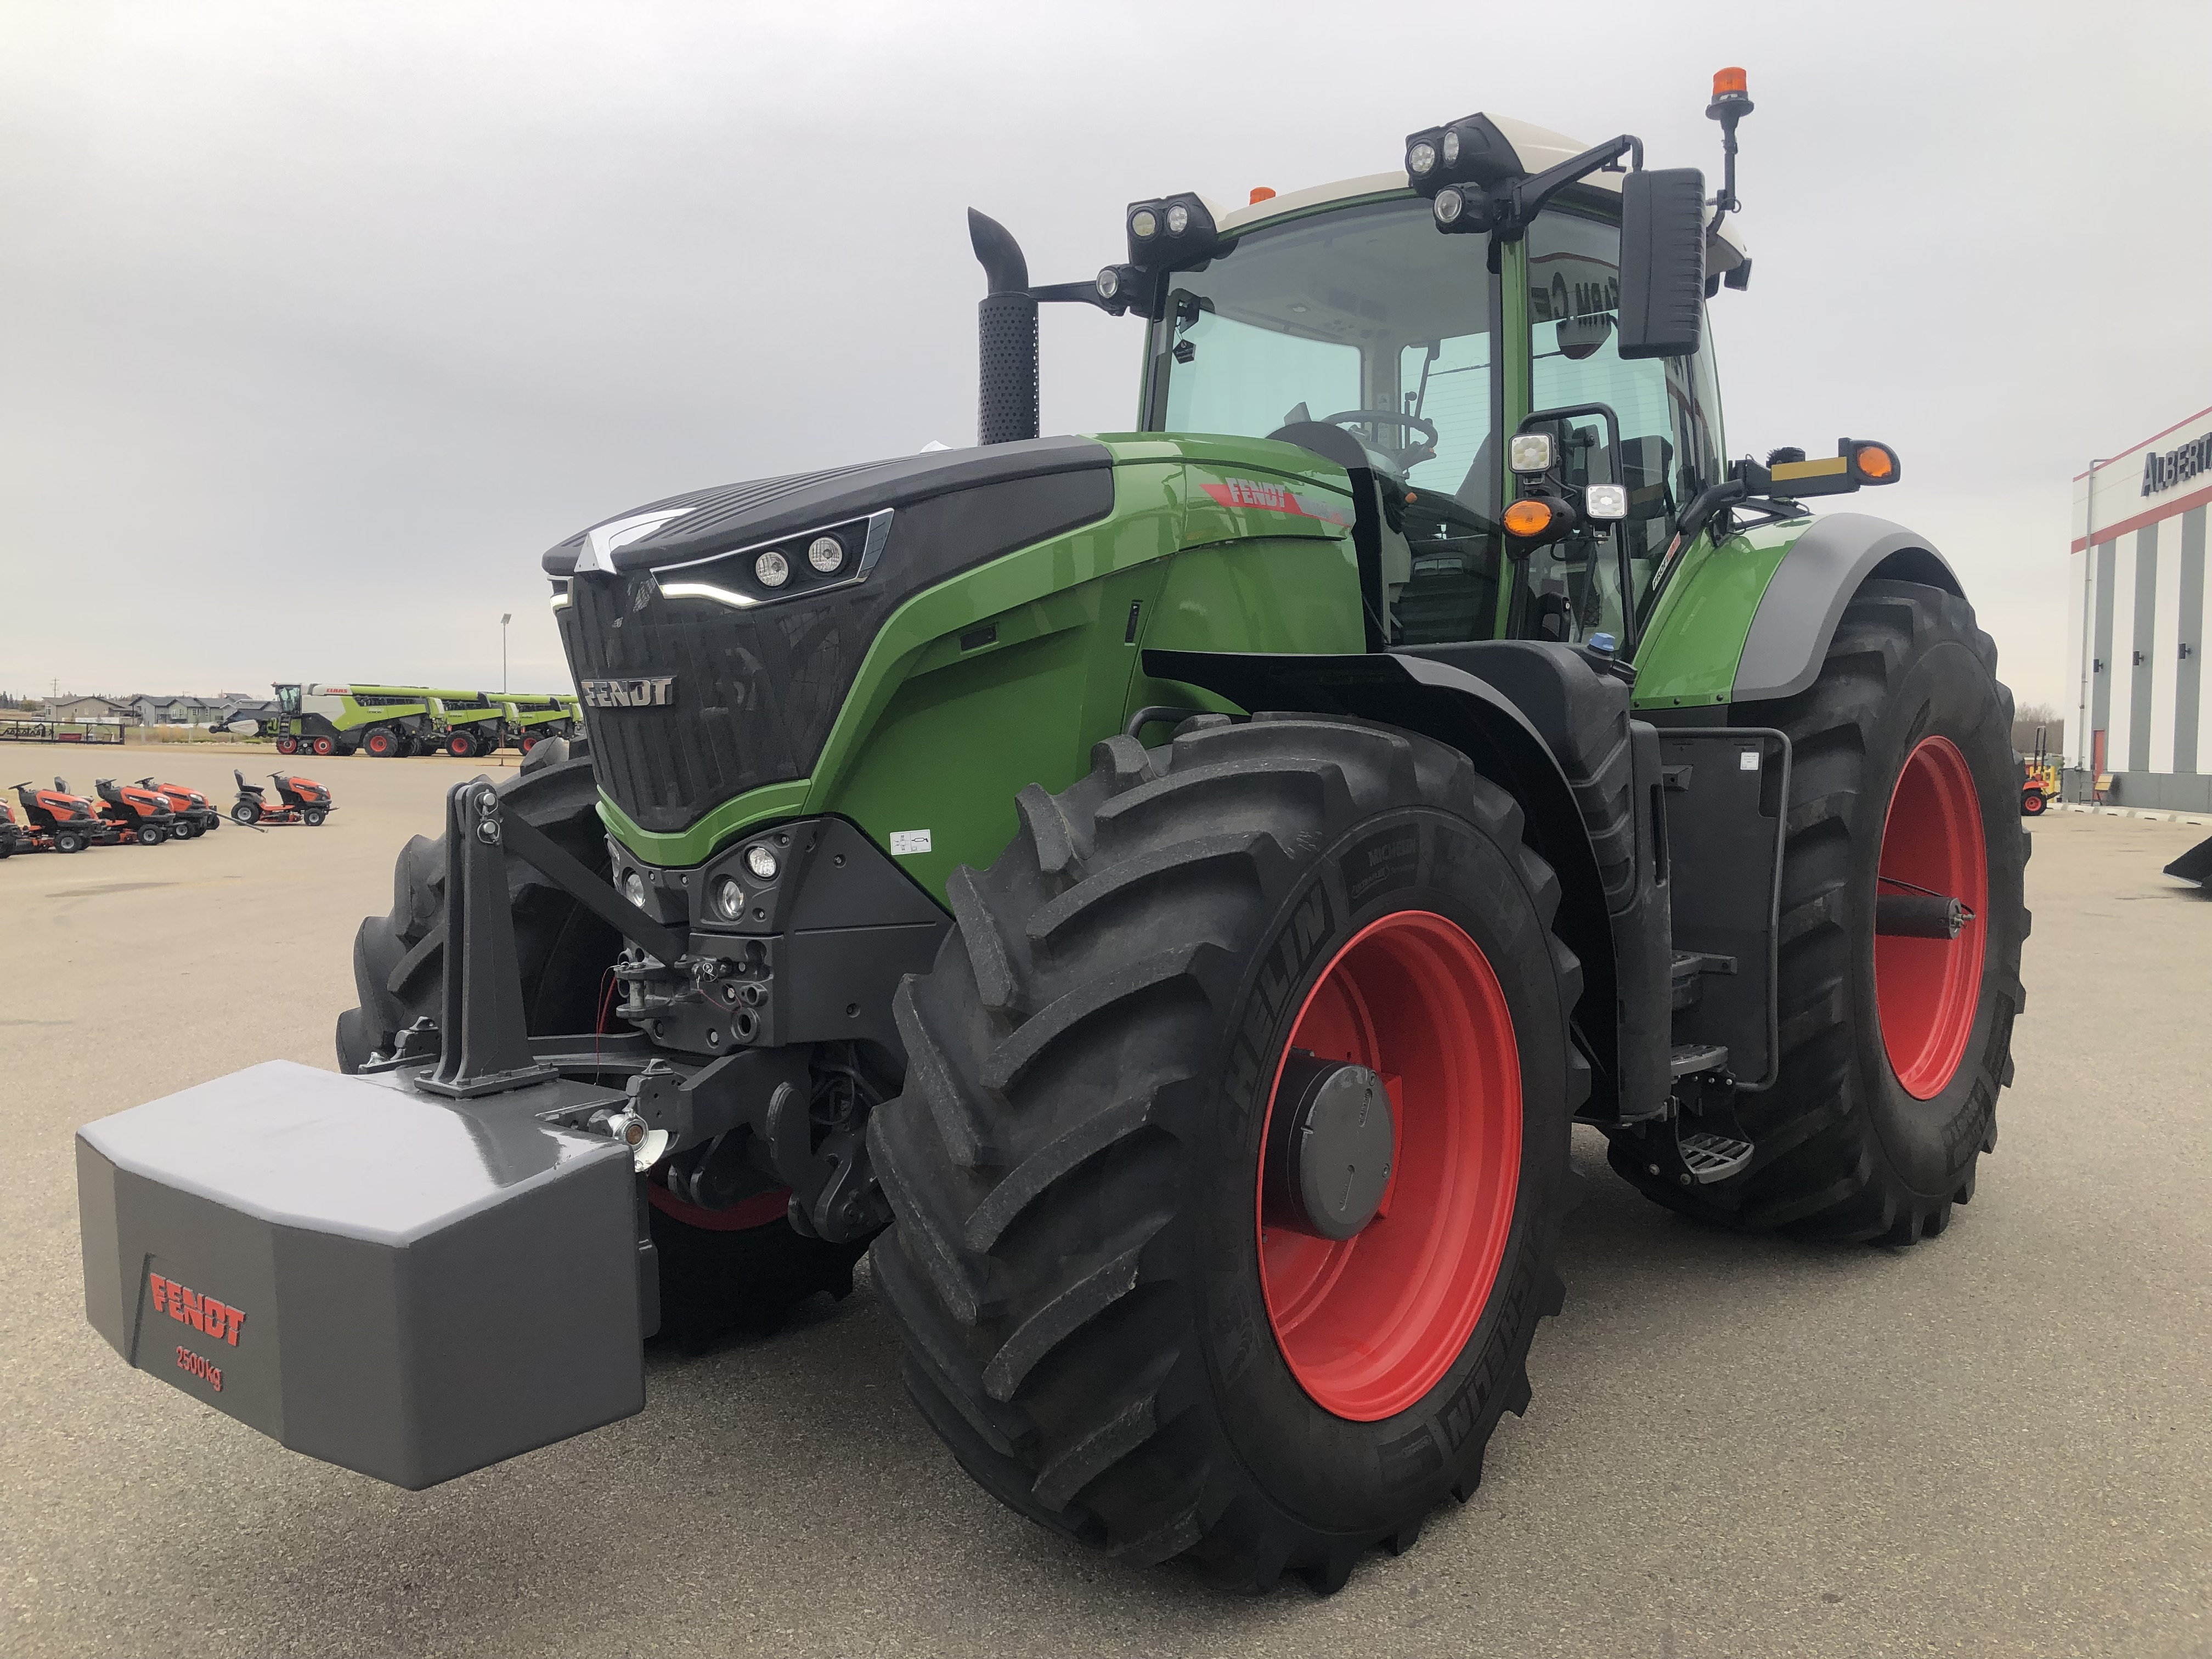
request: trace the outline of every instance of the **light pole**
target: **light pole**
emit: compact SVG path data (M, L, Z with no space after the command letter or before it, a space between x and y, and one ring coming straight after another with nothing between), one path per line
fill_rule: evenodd
M507 690L507 627L512 619L512 613L503 613L501 618L502 671L501 689L503 696Z

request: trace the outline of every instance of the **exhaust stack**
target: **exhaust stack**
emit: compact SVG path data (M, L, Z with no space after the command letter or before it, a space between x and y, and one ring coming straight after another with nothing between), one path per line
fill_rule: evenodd
M968 216L972 247L987 276L988 291L979 305L980 362L978 442L988 445L1037 438L1040 431L1037 301L1030 295L1025 258L1012 235L995 221L970 208Z

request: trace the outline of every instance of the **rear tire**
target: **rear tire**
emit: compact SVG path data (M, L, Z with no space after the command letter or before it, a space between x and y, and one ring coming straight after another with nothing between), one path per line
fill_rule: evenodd
M1264 714L1243 726L1213 720L1149 752L1127 737L1098 744L1091 774L1060 796L1024 790L1018 837L988 872L957 871L949 887L957 924L930 975L905 983L895 1006L910 1059L905 1092L874 1114L869 1147L897 1224L874 1245L873 1271L905 1344L908 1392L971 1476L1017 1511L1134 1565L1190 1553L1229 1581L1263 1589L1290 1571L1334 1590L1369 1547L1406 1547L1435 1504L1470 1494L1499 1416L1528 1403L1525 1360L1537 1318L1560 1305L1554 1249L1568 1194L1568 1120L1589 1085L1567 1030L1581 969L1548 927L1559 895L1553 872L1522 843L1520 807L1457 754L1418 736L1352 722ZM1293 1033L1303 1044L1322 993L1376 936L1403 927L1453 945L1435 960L1483 961L1510 1024L1491 1061L1518 1085L1432 1053L1449 1042L1382 1042L1376 1071L1405 1073L1393 1212L1333 1246L1261 1204L1270 1102ZM1365 1001L1367 1036L1389 1037L1407 1003L1425 1007L1417 946L1378 970L1404 994ZM1449 1232L1460 1198L1480 1193L1471 1228ZM1378 1367L1357 1344L1369 1338L1407 1363ZM1336 1300L1358 1273L1374 1305Z
M231 809L230 817L234 823L243 826L251 826L256 823L262 815L260 809L251 802L240 801Z
M654 1206L650 1224L659 1261L663 1334L695 1352L728 1332L773 1330L799 1304L818 1292L845 1296L864 1243L836 1244L799 1236L779 1213L760 1224L730 1230L689 1224ZM335 1041L341 1070L354 1073L374 1051L392 1051L398 1032L421 1017L441 1018L444 963L441 945L425 943L444 920L445 842L417 836L403 847L395 866L393 908L386 917L364 920L354 942L354 969L359 1006L338 1016ZM507 862L508 891L528 1028L532 1034L593 1031L620 939L612 930L519 858ZM605 830L596 811L598 795L588 757L555 757L543 746L531 766L496 783L505 812L520 815L590 868L605 868Z
M1996 1095L2011 1079L2010 1029L2025 1000L2018 969L2029 921L2022 895L2027 838L2017 825L2020 785L2011 742L2012 694L1995 678L1996 650L1964 599L1921 584L1869 581L1849 604L1815 684L1796 697L1758 708L1759 721L1784 729L1795 745L1778 947L1781 1073L1772 1090L1735 1097L1736 1118L1758 1150L1742 1175L1687 1191L1651 1175L1635 1133L1615 1133L1612 1167L1658 1202L1705 1219L1815 1238L1908 1244L1941 1233L1974 1190L1979 1154L1995 1150ZM1956 824L1955 855L1980 870L1984 901L1956 942L1890 938L1878 952L1874 914L1878 877L1905 877L1914 841L1942 840ZM1914 863L1922 886L1943 886ZM1948 953L1978 950L1977 963Z
M471 735L465 732L453 732L447 739L444 746L447 753L456 757L466 758L474 757L478 751L478 746Z
M2046 799L2040 790L2030 789L2023 792L2021 799L2021 811L2023 817L2039 817L2045 814L2047 805Z
M362 751L374 757L391 757L398 756L400 745L398 735L390 727L376 726L369 729L364 735L360 746Z

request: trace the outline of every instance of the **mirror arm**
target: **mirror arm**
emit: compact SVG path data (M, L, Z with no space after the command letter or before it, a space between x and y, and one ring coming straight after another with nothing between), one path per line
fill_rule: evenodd
M1542 172L1498 187L1492 199L1494 243L1520 240L1530 222L1560 190L1601 169L1618 171L1617 162L1625 153L1632 156L1632 170L1641 171L1644 166L1644 144L1639 137L1624 133Z

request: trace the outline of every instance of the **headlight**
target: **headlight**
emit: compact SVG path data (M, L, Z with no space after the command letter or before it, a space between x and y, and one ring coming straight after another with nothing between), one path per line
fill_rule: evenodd
M763 882L774 880L778 873L779 862L774 852L764 844L756 844L747 849L744 857L745 865L754 876Z
M1149 209L1139 210L1131 216L1129 224L1132 234L1139 239L1148 239L1157 233L1158 227L1158 217Z
M1553 464L1553 441L1550 434L1543 433L1521 433L1513 435L1509 443L1509 466L1515 473L1540 473L1549 470Z
M1464 211L1465 203L1462 193L1457 189L1447 188L1437 194L1433 202L1433 214L1438 224L1449 225L1457 221Z
M1408 150L1407 165L1409 174L1417 177L1425 176L1434 169L1437 160L1437 151L1432 143L1424 141L1412 145Z
M1188 228L1190 216L1188 208L1181 203L1169 207L1166 217L1166 224L1170 234L1180 236Z
M717 879L714 887L714 898L716 909L725 920L734 921L742 917L745 902L745 895L740 884L735 878L726 876Z
M1615 483L1588 485L1583 492L1586 514L1594 520L1620 520L1626 518L1628 502L1626 488Z
M761 553L754 562L755 576L764 586L778 589L788 581L791 573L789 562L782 553L772 550Z
M1461 135L1456 129L1446 131L1442 142L1442 155L1444 162L1448 167L1457 164L1461 152Z
M626 898L634 905L642 908L645 894L644 882L637 871L632 870L626 872L622 881L622 890Z
M817 573L826 575L833 574L841 567L844 557L843 545L834 538L826 535L816 538L808 546L807 556L809 563Z
M1097 291L1102 299L1110 300L1115 297L1118 293L1120 283L1119 274L1116 267L1108 266L1100 270L1097 278Z

